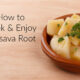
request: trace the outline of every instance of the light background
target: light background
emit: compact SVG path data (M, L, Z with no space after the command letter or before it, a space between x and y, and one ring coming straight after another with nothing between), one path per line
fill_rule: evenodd
M37 38L35 43L17 43L19 42L13 43L0 43L0 80L80 80L80 75L78 74L69 73L62 70L61 70L55 66L52 60L50 59L42 52L41 47L40 40L41 42L41 34L44 27L47 23L48 20L53 19L59 16L61 16L65 14L72 13L80 12L80 0L0 0L0 13L11 15L22 14L26 16L26 19L23 23L25 24L26 23L30 25L37 26L36 36ZM15 35L16 37L17 33L15 32L16 33L11 33L5 32L6 35ZM1 22L0 20L0 23L7 24L9 23L7 22ZM11 22L13 25L19 22ZM0 32L0 35L2 35L5 33ZM31 35L29 34L28 34L26 35Z

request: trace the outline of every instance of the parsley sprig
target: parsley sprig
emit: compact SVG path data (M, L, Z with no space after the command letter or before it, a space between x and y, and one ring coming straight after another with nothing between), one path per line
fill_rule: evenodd
M71 35L72 37L76 37L75 36L80 39L80 22L79 22L74 25L73 26L71 30L70 36Z
M59 43L63 41L65 39L62 37L61 36L58 40Z
M73 26L70 33L66 33L68 34L64 35L69 37L70 36L75 37L75 36L80 39L80 22L79 22L74 25Z
M60 24L57 24L57 27L60 27Z

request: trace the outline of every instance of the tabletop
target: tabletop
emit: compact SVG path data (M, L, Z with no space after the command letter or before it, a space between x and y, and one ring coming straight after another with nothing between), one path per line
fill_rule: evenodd
M20 32L15 32L17 31L12 32L4 31L2 32L0 28L0 39L1 37L2 36L16 36L16 38L19 34L23 34L25 36L36 36L36 41L34 42L18 42L20 41L12 42L1 42L0 40L0 80L80 80L80 75L78 74L70 73L65 71L58 68L49 57L45 55L41 48L41 38L42 30L43 30L45 25L46 25L48 20L53 19L57 17L61 16L65 14L74 13L79 13L80 9L79 4L80 6L80 0L0 0L0 19L1 19L2 14L3 16L5 15L12 16L10 15L16 16L17 14L22 15L23 15L27 18L23 21L8 21L0 20L0 26L1 26L1 24L5 25L5 26L9 24L13 24L15 27L15 24L20 23L24 25L26 24L29 25L36 26L37 28L35 33L29 32L25 34L24 31Z

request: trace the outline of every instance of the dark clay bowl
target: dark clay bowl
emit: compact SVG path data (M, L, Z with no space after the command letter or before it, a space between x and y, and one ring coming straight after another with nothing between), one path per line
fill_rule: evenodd
M71 72L80 73L80 61L69 59L64 58L61 56L55 53L51 48L49 44L51 37L47 34L46 27L48 26L45 26L45 27L42 34L42 40L41 41L42 49L44 52L46 54L50 57L57 66L63 69ZM67 14L69 15L65 15L57 18L55 19L64 19L64 21L66 17L70 17L73 15L71 14ZM80 15L80 13L78 13L76 14Z

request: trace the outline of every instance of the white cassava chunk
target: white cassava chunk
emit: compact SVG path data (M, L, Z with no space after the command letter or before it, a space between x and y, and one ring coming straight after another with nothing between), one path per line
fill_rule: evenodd
M59 30L64 22L64 20L62 19L59 19L55 20L49 20L47 26L47 33L52 36L58 33Z
M74 19L69 17L67 18L66 19L64 23L60 29L58 33L59 36L64 36L68 33L70 33L72 28L74 24L78 23L80 20L80 19Z
M70 41L68 37L67 36L63 37L65 39L63 41L59 42L58 43L59 38L60 37L55 35L52 39L50 43L51 48L58 54L59 54L67 58L70 58Z

